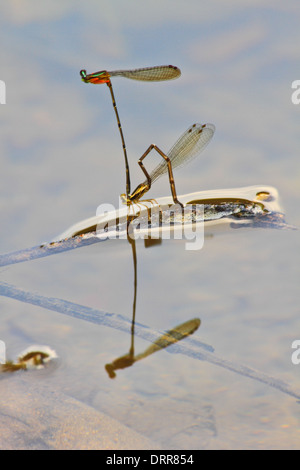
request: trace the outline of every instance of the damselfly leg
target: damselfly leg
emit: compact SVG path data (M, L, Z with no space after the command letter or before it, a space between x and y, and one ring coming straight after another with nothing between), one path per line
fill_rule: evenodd
M157 151L164 159L166 162L168 170L170 187L174 203L179 205L183 208L183 204L178 200L175 187L175 183L173 175L172 166L170 158L160 149L155 144L151 144L141 157L138 162L147 179L147 183L148 187L147 192L151 187L152 181L151 177L147 171L143 164L143 160L153 149Z

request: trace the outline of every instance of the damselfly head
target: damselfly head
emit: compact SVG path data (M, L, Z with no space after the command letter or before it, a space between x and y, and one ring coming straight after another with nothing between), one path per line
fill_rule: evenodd
M106 83L110 83L110 76L108 72L104 70L90 74L87 74L85 69L84 71L84 69L80 71L80 73L82 80L86 83L99 84Z
M120 195L120 200L121 198L122 203L127 205L129 201L125 193L124 193Z

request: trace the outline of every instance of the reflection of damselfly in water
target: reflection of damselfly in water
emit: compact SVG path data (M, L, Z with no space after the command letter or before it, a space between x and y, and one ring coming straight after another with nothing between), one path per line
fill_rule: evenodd
M141 81L164 81L178 78L181 74L180 69L171 65L164 66L159 66L135 69L131 70L105 71L107 70L99 71L88 75L85 70L81 70L80 73L82 79L85 83L100 84L106 83L108 85L111 95L113 105L122 142L125 161L126 177L126 196L128 197L131 191L130 184L130 174L125 142L125 141L117 108L110 77L118 76Z
M177 197L172 169L182 166L194 158L204 149L211 139L215 131L215 126L212 124L206 124L202 125L197 123L189 127L185 132L176 142L167 154L163 152L154 144L150 145L139 160L138 162L146 177L145 181L137 186L133 193L128 195L122 194L121 197L124 202L129 205L133 203L137 203L151 187L152 183L168 171L171 190L174 203L183 206L183 204L178 201ZM153 171L149 174L145 168L142 161L149 154L152 149L155 149L164 159L160 164L155 167Z

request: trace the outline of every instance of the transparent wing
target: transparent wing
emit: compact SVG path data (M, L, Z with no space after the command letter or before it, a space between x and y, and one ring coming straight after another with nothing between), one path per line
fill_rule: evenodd
M172 169L183 166L198 155L208 144L213 136L215 131L215 126L212 124L203 124L196 123L189 127L185 133L180 137L167 154L171 161ZM167 162L164 159L150 174L151 183L152 183L164 174L168 172Z
M124 70L110 71L108 72L111 77L115 76L119 76L135 80L146 81L160 81L169 80L177 78L181 75L180 69L174 66L170 65L160 66L142 68L130 70Z

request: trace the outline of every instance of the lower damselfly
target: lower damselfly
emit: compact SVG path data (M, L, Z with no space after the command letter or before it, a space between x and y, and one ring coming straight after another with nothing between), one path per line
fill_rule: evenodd
M184 133L176 142L166 155L156 144L151 144L141 157L138 162L146 177L145 181L137 186L137 188L129 195L122 194L121 199L125 204L130 205L138 202L149 190L154 182L164 174L168 172L171 191L174 203L184 206L178 201L173 173L173 169L183 166L194 158L207 146L214 134L216 127L212 124L203 124L195 123L187 129ZM143 164L144 158L154 149L163 157L163 161L155 167L153 171L149 174Z

